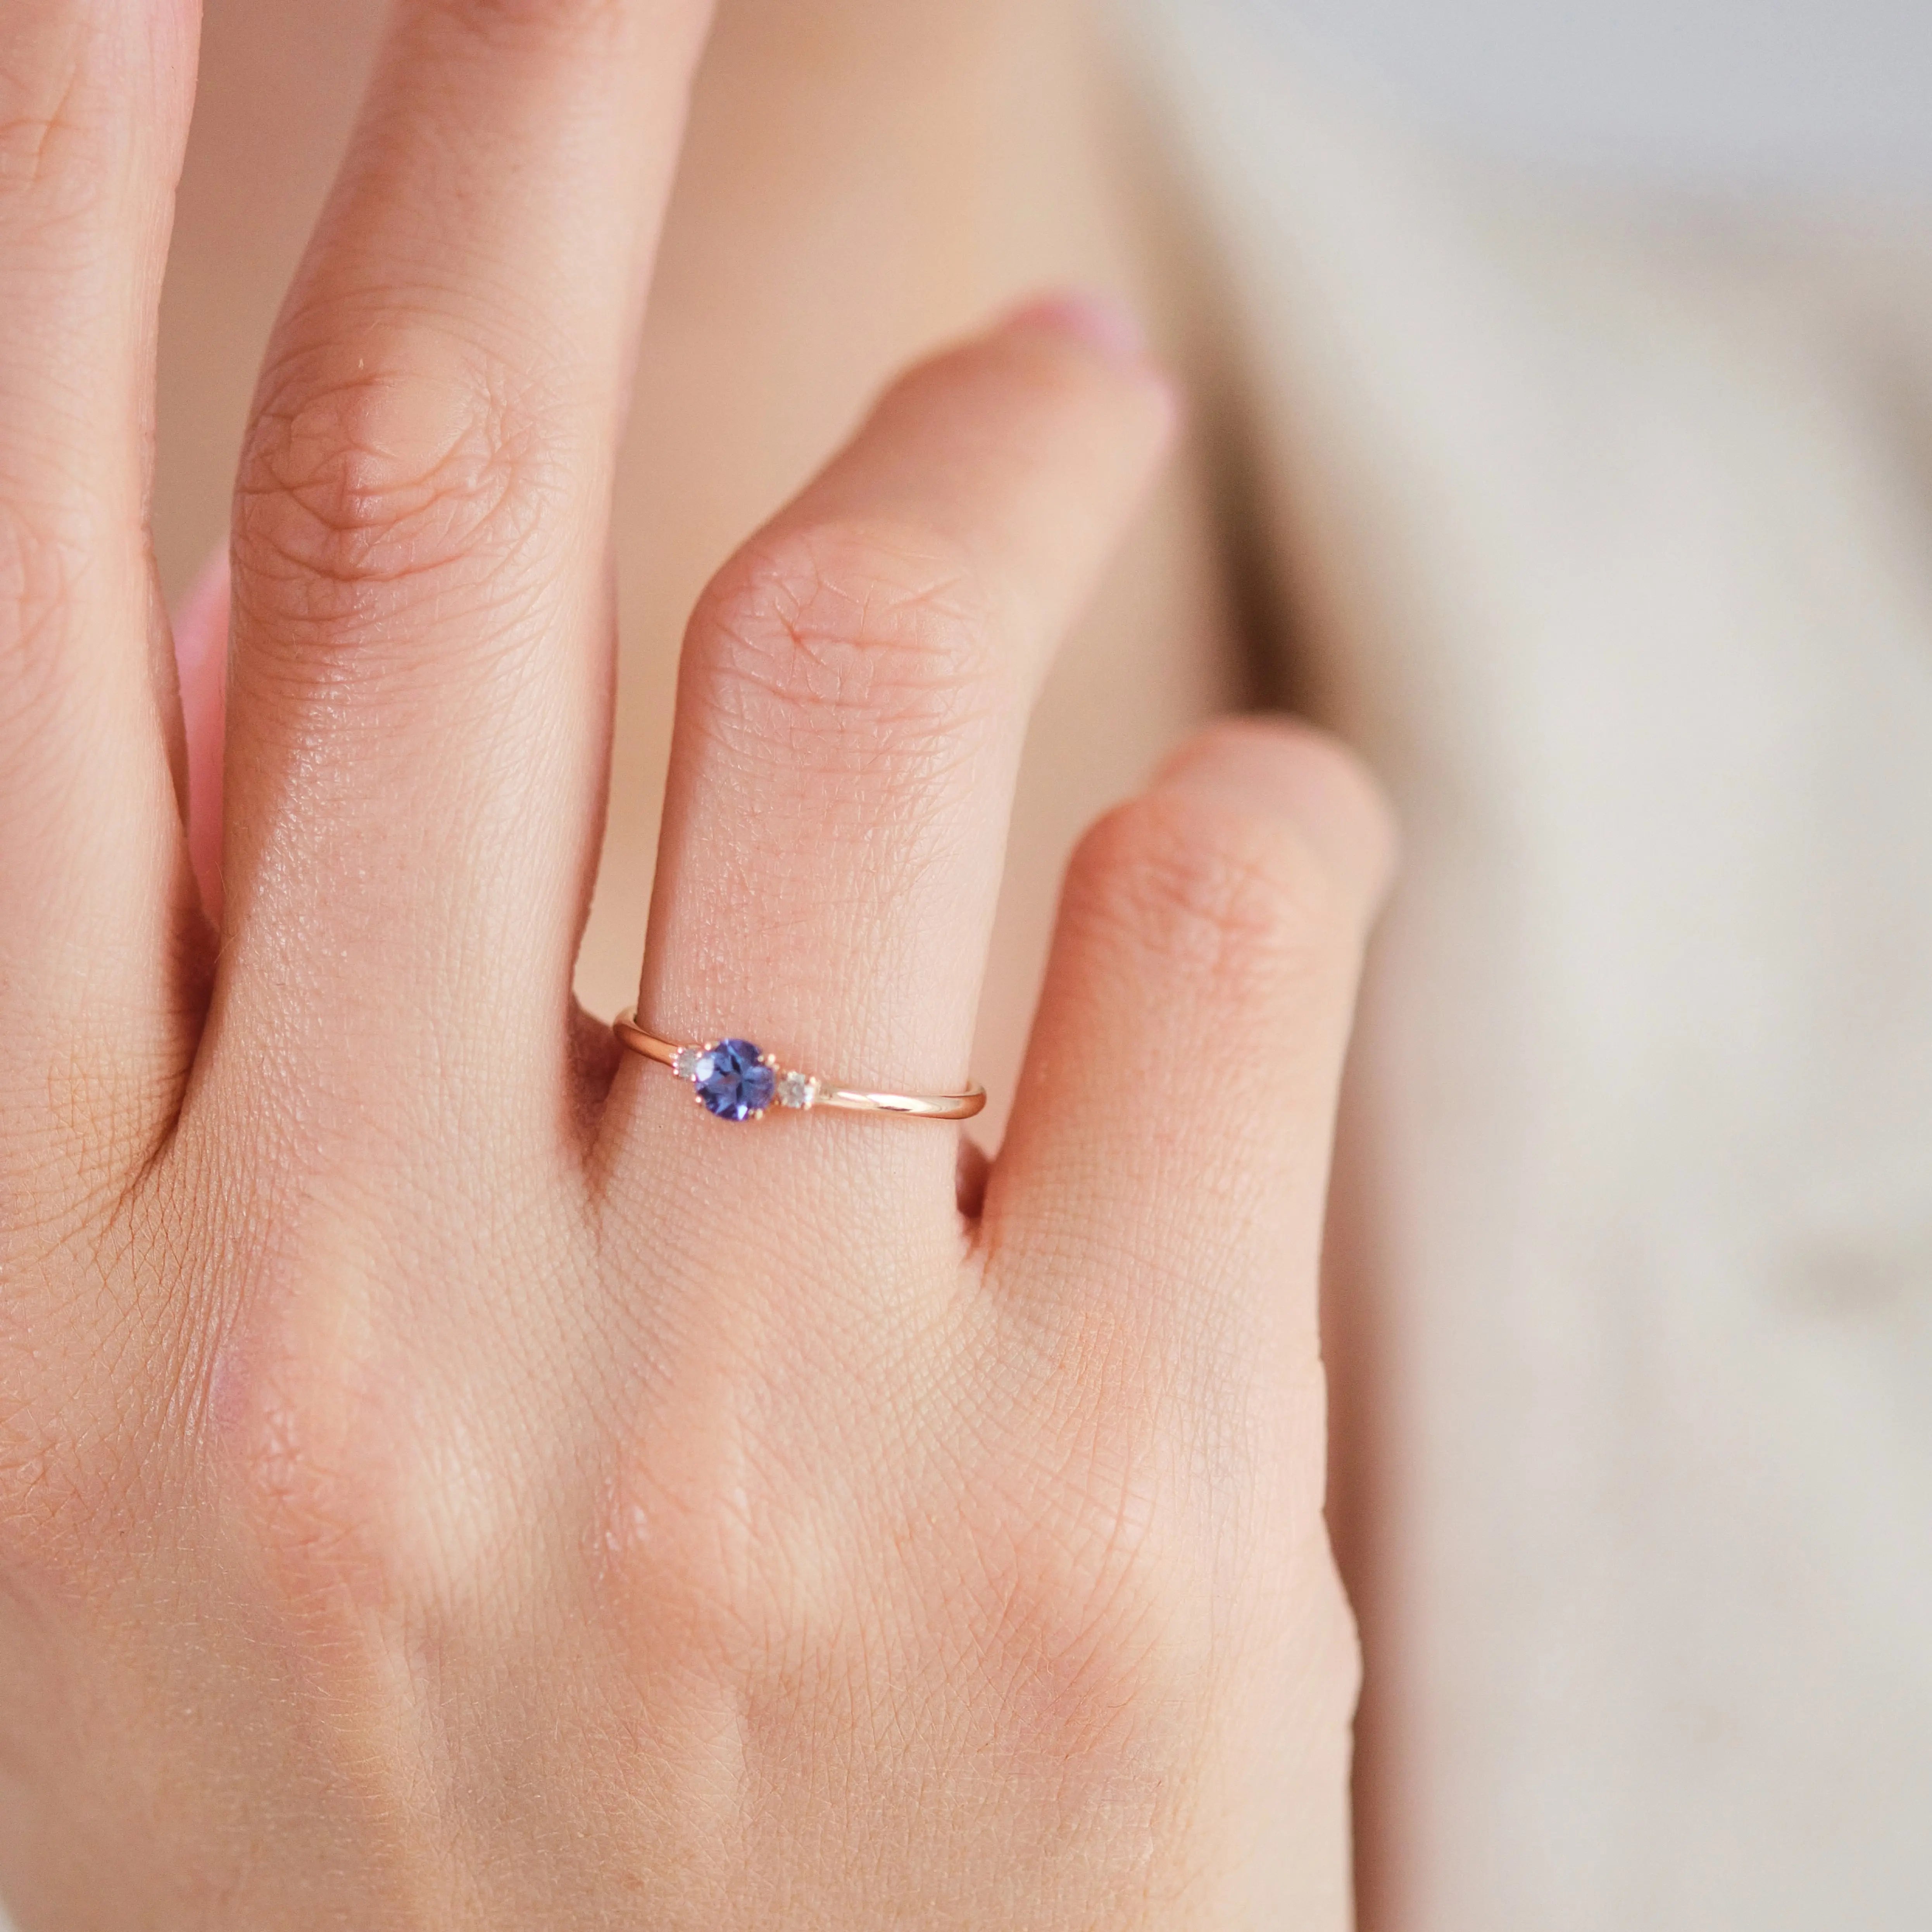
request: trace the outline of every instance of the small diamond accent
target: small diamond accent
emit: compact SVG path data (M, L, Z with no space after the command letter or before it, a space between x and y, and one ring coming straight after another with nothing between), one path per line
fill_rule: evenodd
M780 1105L788 1108L806 1109L812 1107L818 1100L821 1084L814 1077L794 1070L782 1072L778 1080L776 1096Z
M703 1054L703 1049L696 1046L686 1046L676 1049L673 1062L673 1071L677 1078L694 1082L698 1076L698 1064Z

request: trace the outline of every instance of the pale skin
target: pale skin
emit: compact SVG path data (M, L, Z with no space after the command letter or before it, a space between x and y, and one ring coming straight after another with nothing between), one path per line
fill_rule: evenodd
M190 98L194 26L188 0L41 0L0 22L0 1887L25 1928L1340 1928L1347 1920L1347 1732L1356 1682L1322 1514L1323 1405L1315 1306L1323 1198L1342 1057L1363 938L1386 880L1390 836L1372 788L1316 734L1283 723L1220 724L1193 736L1079 842L1024 1066L1007 1073L1031 956L1036 854L1011 878L980 1072L1012 1093L1010 1124L989 1169L949 1126L811 1114L728 1126L662 1070L619 1053L572 995L596 1000L639 859L638 759L620 729L604 929L579 961L597 863L612 718L612 559L650 580L623 677L652 698L652 640L734 546L688 614L640 982L641 1012L658 1033L744 1032L800 1065L912 1090L960 1084L974 1058L1022 740L1054 649L1097 595L1135 676L1172 699L1113 732L1081 788L1137 783L1155 714L1207 708L1231 674L1196 472L1156 486L1175 390L1116 314L1060 299L1009 314L894 384L829 466L773 517L793 451L827 426L801 406L776 439L742 398L782 391L783 292L812 260L772 258L774 293L728 349L690 324L731 247L730 167L705 172L705 101L754 94L760 15L728 11L668 230L686 100L709 22L688 0L401 0L328 212L310 243L254 392L233 503L234 602L221 815L185 771L215 709L198 647L177 690L147 528L154 314ZM1024 248L854 345L830 328L832 396L1034 279ZM1137 290L1159 322L1160 280L1123 210L1112 259L1052 262ZM651 442L625 517L608 520L635 378ZM1231 1107L1223 1080L1238 1041L1257 1104ZM1067 233L1107 232L1096 198L1064 211ZM668 234L653 324L638 335L661 232ZM1142 584L1107 567L1131 529Z

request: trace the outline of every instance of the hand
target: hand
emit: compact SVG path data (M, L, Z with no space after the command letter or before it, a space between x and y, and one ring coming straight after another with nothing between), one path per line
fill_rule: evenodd
M1286 725L1220 728L1090 835L1075 862L1024 1087L990 1174L934 1124L814 1113L727 1125L574 1011L569 977L597 844L612 650L602 536L628 356L705 10L687 0L402 0L346 168L272 345L238 480L220 945L201 908L176 800L179 722L143 532L154 302L194 66L189 0L31 0L0 24L0 1102L6 1196L0 1310L0 1879L26 1928L404 1928L1340 1927L1353 1646L1321 1525L1323 1419L1314 1287L1330 1120L1359 950L1389 844L1372 793L1342 754ZM670 1037L746 1033L797 1066L914 1090L962 1080L1028 696L1157 458L1172 415L1166 387L1090 309L1030 312L908 376L829 470L721 572L691 626L641 1011Z

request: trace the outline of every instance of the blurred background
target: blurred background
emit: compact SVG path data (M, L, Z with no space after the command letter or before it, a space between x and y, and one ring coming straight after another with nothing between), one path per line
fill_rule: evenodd
M1915 0L1225 0L1276 32L1344 64L1414 119L1498 157L1691 188L1892 195L1932 187L1932 5Z
M1372 475L1426 535L1364 549L1333 609L1378 609L1414 648L1366 673L1391 719L1383 770L1412 776L1423 745L1454 783L1403 798L1411 863L1381 951L1412 976L1364 1035L1402 1042L1372 1110L1388 1158L1406 1088L1418 1120L1406 1165L1358 1220L1396 1258L1331 1289L1339 1442L1331 1501L1369 1660L1358 1788L1364 1932L1922 1932L1932 1919L1932 993L1924 947L1932 932L1932 5L1925 0L1198 0L1277 43L1298 94L1344 130L1262 153L1258 112L1221 157L1228 175L1272 189L1284 358L1308 358L1280 418L1283 446L1334 434L1346 457L1283 472L1315 534L1299 550L1305 580L1336 573L1350 520L1318 509ZM1516 838L1530 938L1477 904ZM1570 1007L1552 1000L1552 935L1568 928ZM1448 821L1472 798L1486 812L1459 863ZM1482 984L1516 958L1511 998L1486 1021ZM1486 1029L1524 1066L1455 1048ZM1426 1197L1414 1240L1387 1230ZM1429 576L1432 536L1454 559Z

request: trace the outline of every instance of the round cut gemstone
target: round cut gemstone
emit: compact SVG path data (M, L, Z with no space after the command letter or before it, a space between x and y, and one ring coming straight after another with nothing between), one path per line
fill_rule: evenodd
M704 1049L697 1058L692 1072L698 1096L709 1111L718 1118L740 1122L764 1112L772 1104L776 1082L772 1069L763 1064L758 1047L742 1040L727 1040Z

